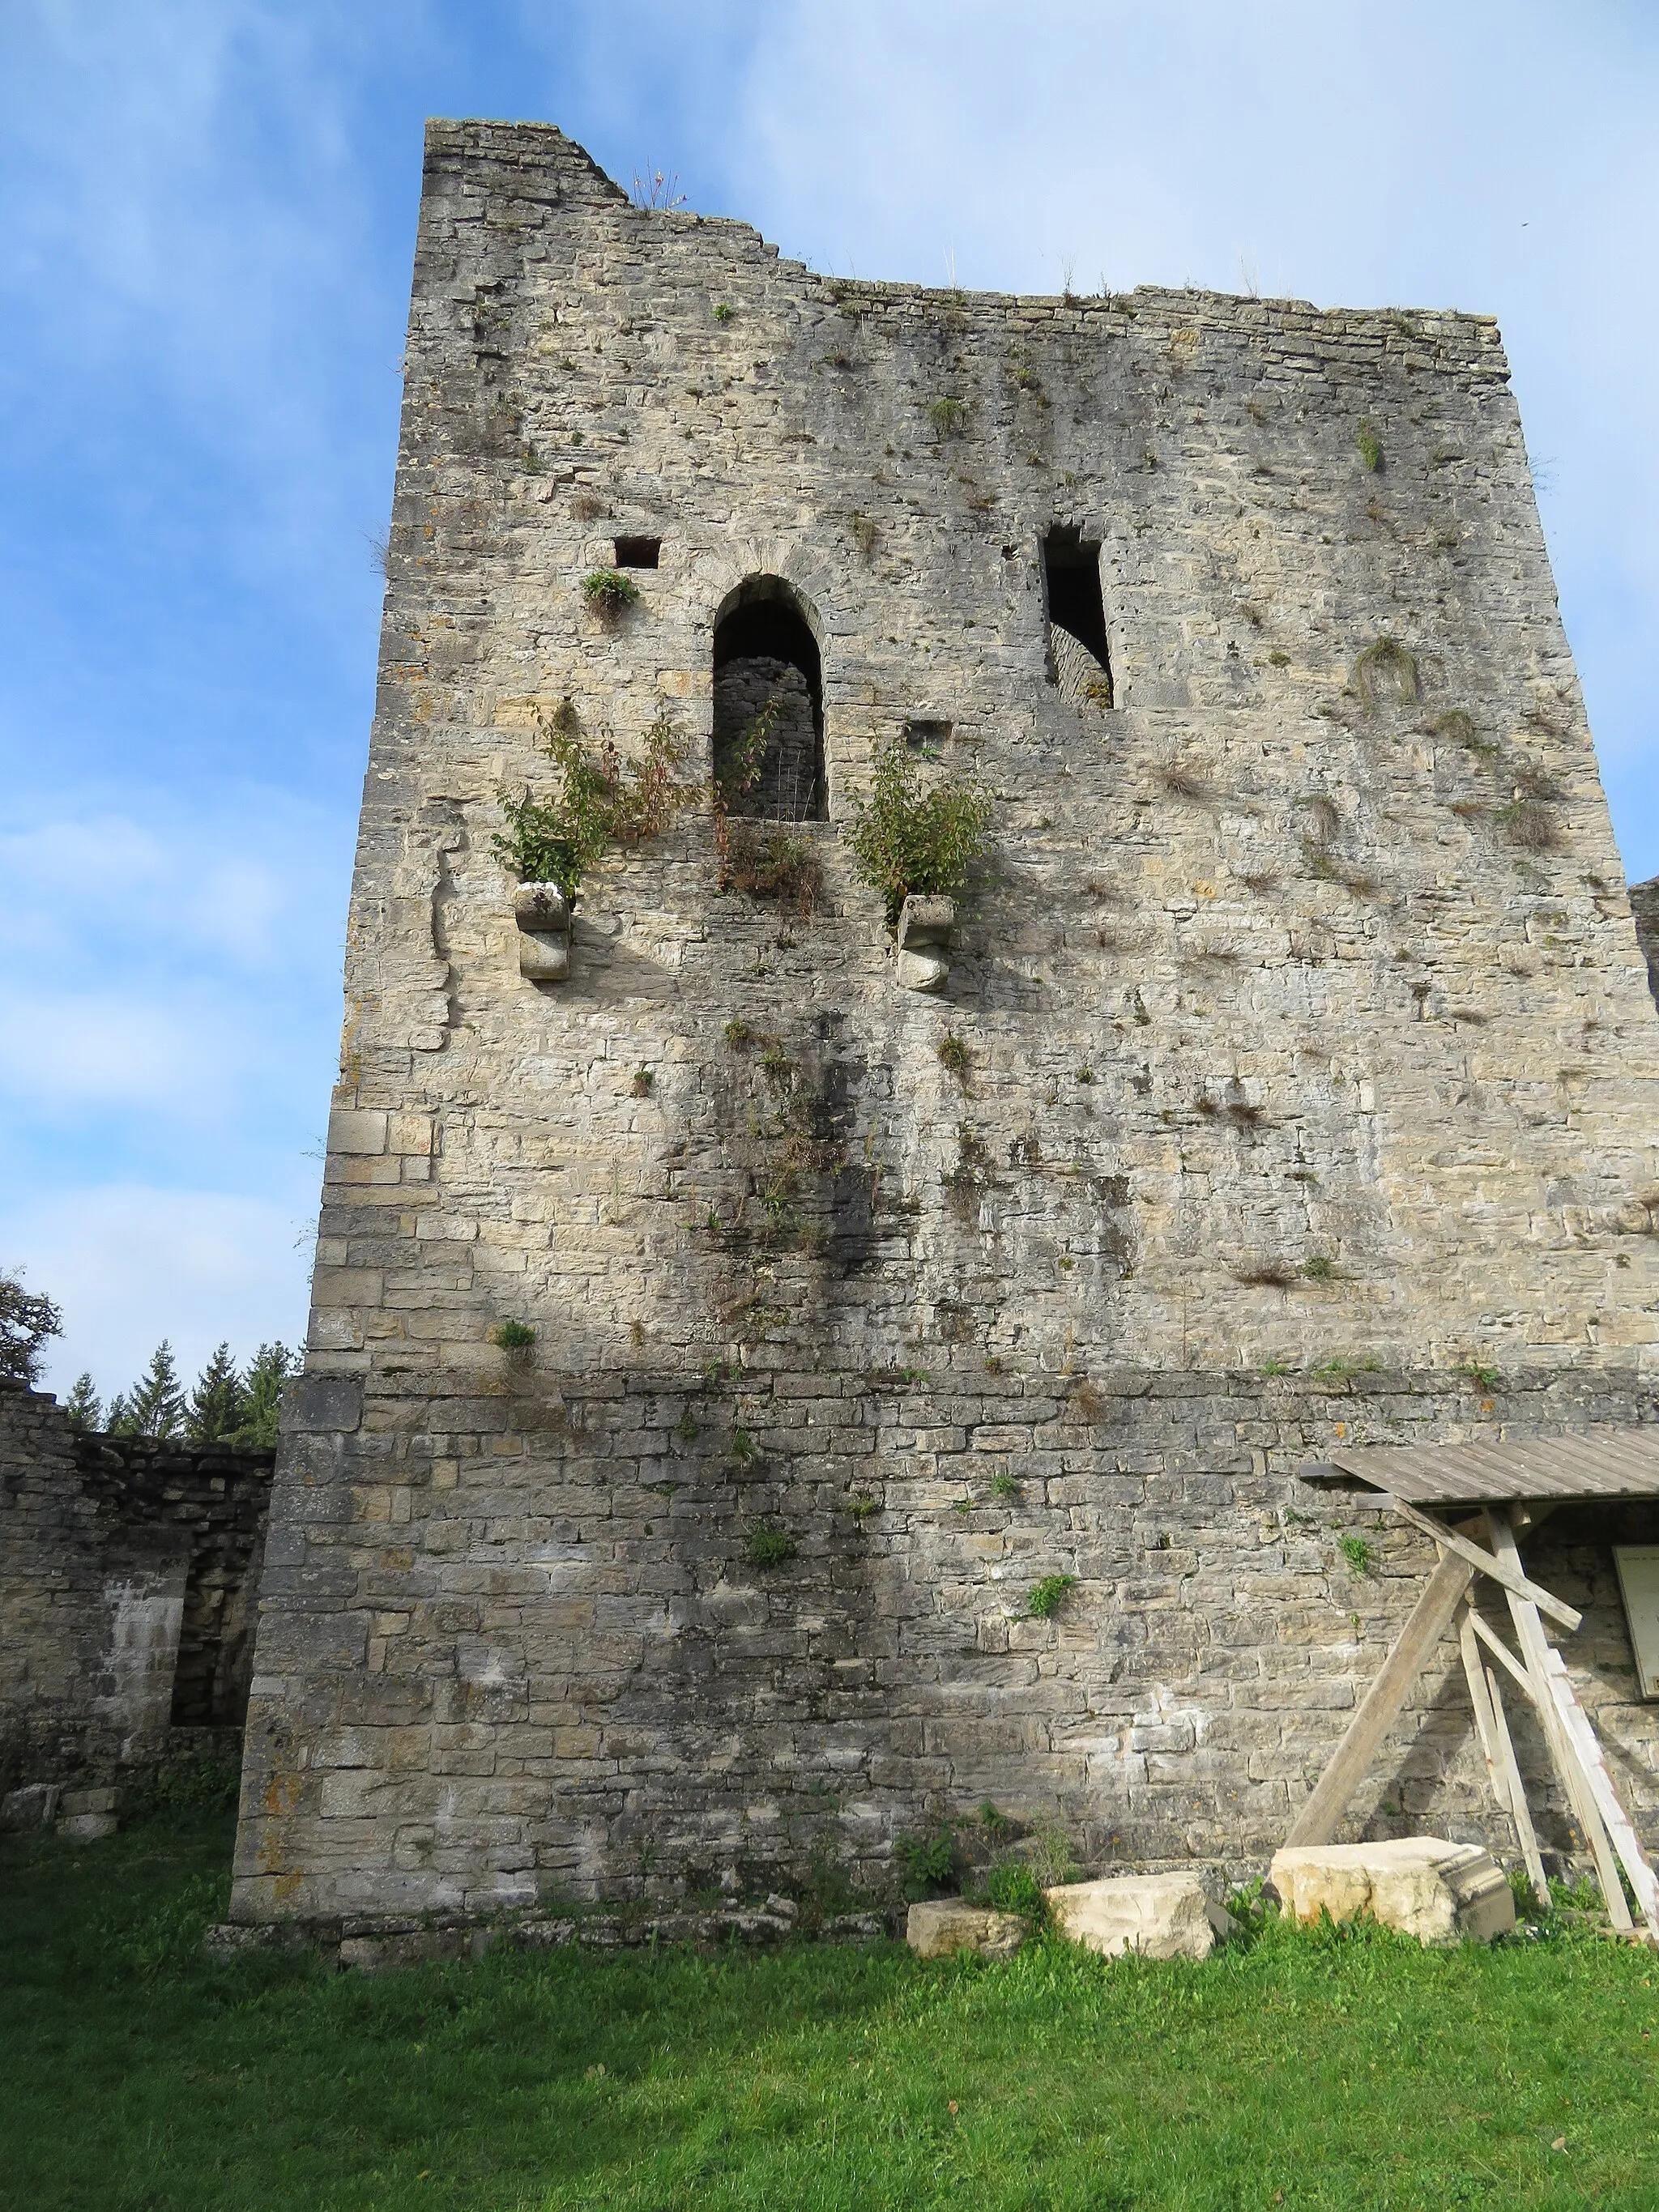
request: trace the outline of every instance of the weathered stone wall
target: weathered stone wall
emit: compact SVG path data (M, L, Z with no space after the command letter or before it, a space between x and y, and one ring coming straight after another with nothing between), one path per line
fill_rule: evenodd
M1340 313L1186 292L1064 301L972 296L821 279L734 223L639 210L552 130L433 125L417 254L377 718L367 778L302 1416L286 1445L246 1786L239 1911L338 1911L631 1880L660 1835L679 1863L786 1854L772 1720L860 1857L941 1795L1059 1802L1114 1849L1273 1838L1375 1653L1327 1643L1328 1571L1295 1552L1293 1455L1330 1439L1322 1385L1285 1420L1244 1375L1339 1364L1409 1373L1436 1434L1469 1417L1452 1370L1500 1367L1521 1419L1562 1419L1553 1391L1601 1390L1626 1419L1654 1359L1659 1280L1651 1094L1659 1035L1547 563L1497 330L1470 315ZM781 579L820 646L829 821L809 825L825 890L813 922L716 887L708 815L602 866L583 890L569 981L540 988L519 975L508 883L490 849L500 789L543 782L534 714L568 696L589 733L630 747L666 711L709 773L714 624L757 576ZM997 794L994 852L963 902L944 998L898 991L878 900L854 880L840 836L880 745L917 719ZM1056 525L1099 544L1115 707L1051 682L1040 544ZM1036 1528L1095 1552L1061 1631L1017 1628L966 1595ZM957 1516L957 1462L988 1468L1043 1448L1038 1523ZM627 534L661 539L635 607L608 624L585 611L580 581ZM748 1429L779 1492L708 1489L697 1377L715 1371L714 1435ZM735 1571L741 1528L775 1510L814 1567L764 1583ZM1275 1597L1237 1596L1265 1553L1307 1664L1285 1675ZM1144 1499L1188 1514L1177 1602ZM1114 1449L1059 1410L1084 1377L1106 1393ZM1234 1718L1234 1679L1273 1682L1260 1741ZM1234 1642L1218 1670L1180 1644L1217 1613ZM1051 1716L1046 1651L1089 1651ZM538 1333L527 1367L491 1341L506 1318ZM1135 1798L1124 1778L1157 1749L1158 1788ZM860 1528L847 1502L866 1481L886 1504ZM1257 1423L1279 1457L1241 1480ZM935 1681L933 1649L975 1663ZM928 1376L885 1399L874 1376Z
M193 1447L77 1432L51 1395L0 1389L0 1788L115 1777L167 1756L180 1729L238 1729L245 1717L273 1453L222 1447Z
M1339 1439L1417 1442L1654 1419L1659 1399L1602 1371L1522 1378L1496 1397L1455 1376L989 1376L965 1351L926 1377L748 1370L701 1383L640 1370L563 1377L527 1366L491 1392L424 1400L376 1379L320 1378L298 1386L275 1510L246 1775L238 1917L489 1909L560 1894L772 1883L826 1855L873 1880L900 1835L947 1814L971 1824L987 1799L1015 1820L1063 1822L1089 1862L1267 1855L1282 1837L1433 1566L1433 1548L1361 1495L1335 1498L1295 1478ZM1528 1548L1533 1569L1587 1614L1564 1649L1637 1820L1659 1838L1659 1709L1638 1704L1607 1542L1659 1535L1659 1508L1561 1515ZM1348 1832L1487 1835L1494 1827L1455 1642L1448 1639L1352 1808ZM1516 1716L1517 1742L1546 1842L1571 1840L1543 1747ZM1053 1620L1026 1617L1032 1588L1054 1573L1077 1577ZM766 1567L750 1555L756 1529L786 1534L795 1553ZM1375 1572L1353 1573L1335 1540L1358 1533L1373 1547Z

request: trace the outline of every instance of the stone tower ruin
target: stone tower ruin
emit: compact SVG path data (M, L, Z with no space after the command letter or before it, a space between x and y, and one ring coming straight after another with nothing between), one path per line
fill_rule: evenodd
M428 130L374 729L364 793L307 1368L284 1414L249 1723L234 1912L240 1918L493 1910L575 1894L780 1881L817 1860L878 1881L898 1838L979 1808L1064 1826L1085 1863L1264 1855L1281 1837L1407 1608L1432 1547L1298 1476L1334 1439L1452 1439L1651 1419L1659 1295L1658 1030L1549 567L1498 329L1461 313L1340 312L1189 290L1023 299L830 279L786 260L742 223L636 206L556 129L462 122ZM561 975L537 981L495 838L503 795L547 788L549 717L631 757L667 729L703 784L769 698L781 702L750 810L787 829L817 902L721 885L708 805L600 863L582 889ZM956 907L941 990L918 992L844 842L884 747L994 794L991 848ZM1587 1613L1569 1657L1652 1831L1655 1729L1632 1685L1601 1524L1563 1514L1547 1577ZM1431 1673L1352 1821L1482 1836L1479 1749ZM583 583L614 572L636 593L607 615ZM1376 1567L1348 1565L1336 1539L1358 1528Z

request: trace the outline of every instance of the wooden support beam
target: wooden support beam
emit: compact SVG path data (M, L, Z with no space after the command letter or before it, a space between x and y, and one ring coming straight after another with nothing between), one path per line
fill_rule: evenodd
M1395 1510L1441 1546L1498 1582L1510 1596L1523 1598L1572 1632L1581 1625L1582 1614L1528 1578L1518 1565L1518 1549L1513 1559L1489 1551L1395 1496L1392 1500Z
M1459 1621L1459 1644L1478 1735L1492 1791L1500 1810L1513 1817L1507 1777L1500 1763L1494 1722L1476 1638L1471 1624L1470 1607L1466 1604Z
M1547 1678L1563 1724L1574 1745L1585 1771L1591 1792L1613 1848L1629 1878L1652 1940L1659 1942L1659 1882L1615 1791L1593 1723L1577 1700L1559 1651L1547 1647Z
M1546 1657L1549 1647L1535 1604L1510 1588L1507 1593L1511 1616L1531 1680L1534 1698L1553 1762L1567 1791L1578 1825L1593 1852L1609 1919L1617 1930L1632 1933L1634 1925L1623 1891L1619 1864L1577 1749L1565 1725L1549 1681ZM1494 1504L1487 1510L1494 1551L1519 1576L1519 1550L1505 1510Z
M1287 1845L1313 1846L1330 1842L1351 1799L1370 1765L1382 1741L1397 1717L1422 1666L1448 1628L1472 1580L1472 1567L1461 1556L1442 1558L1417 1604L1286 1838Z
M1504 1773L1511 1801L1511 1810L1530 1886L1540 1911L1547 1913L1551 1907L1547 1881L1530 1816L1496 1676L1487 1668L1485 1678L1492 1708L1500 1765Z
M1514 1656L1490 1626L1471 1605L1468 1617L1474 1632L1509 1673L1523 1694L1531 1701L1534 1696L1532 1682L1524 1668Z

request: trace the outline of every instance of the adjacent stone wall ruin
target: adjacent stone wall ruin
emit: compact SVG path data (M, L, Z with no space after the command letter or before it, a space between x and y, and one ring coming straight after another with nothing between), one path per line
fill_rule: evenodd
M1481 316L1336 311L1186 291L1035 301L830 280L783 260L744 225L636 208L556 131L445 123L429 131L375 726L364 799L307 1369L283 1445L245 1773L237 1915L473 1910L552 1892L722 1880L825 1852L868 1871L916 1824L978 1804L1066 1822L1097 1858L1267 1850L1282 1834L1429 1564L1418 1540L1378 1526L1383 1575L1350 1584L1334 1561L1332 1510L1294 1472L1341 1436L1459 1435L1646 1419L1659 1328L1658 1028L1552 580L1498 331ZM502 788L547 787L536 719L567 698L590 738L632 750L667 714L711 774L720 611L768 600L800 610L820 655L827 819L804 825L823 881L812 917L720 886L706 809L584 884L567 982L526 981L495 834ZM926 773L975 774L994 794L994 850L960 899L947 989L932 1000L898 989L880 901L854 878L841 834L884 744L924 727ZM1631 1705L1603 1520L1547 1530L1538 1556L1593 1603L1569 1658L1652 1828L1653 1714ZM1432 1680L1353 1820L1488 1834L1458 1699ZM1041 549L1054 532L1098 555L1113 687L1054 680ZM599 621L581 588L627 534L661 542L634 605ZM1029 1589L1050 1573L1077 1577L1052 1623L1025 1616Z
M221 1446L194 1447L77 1431L51 1395L0 1388L0 1790L78 1782L107 1785L185 1747L200 1749L210 1730L229 1741L245 1718L274 1454Z

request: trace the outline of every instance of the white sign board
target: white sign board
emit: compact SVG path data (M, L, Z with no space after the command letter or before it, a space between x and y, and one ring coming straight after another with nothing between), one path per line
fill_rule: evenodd
M1613 1555L1628 1624L1642 1697L1659 1700L1659 1545L1613 1546Z

